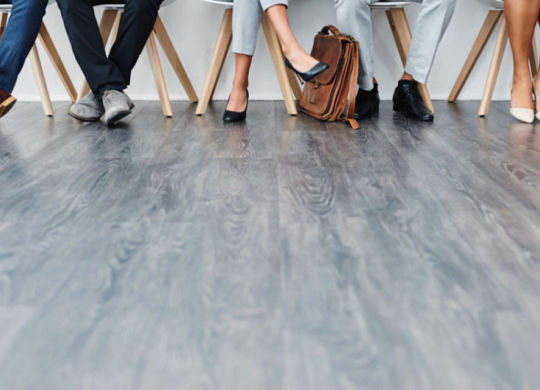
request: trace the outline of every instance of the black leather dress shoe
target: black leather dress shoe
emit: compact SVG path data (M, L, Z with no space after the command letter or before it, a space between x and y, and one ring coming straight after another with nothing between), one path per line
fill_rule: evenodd
M235 122L242 122L246 120L247 116L247 110L249 102L249 91L246 90L247 95L247 99L246 108L243 112L240 112L225 110L223 117L223 121L226 122L230 123Z
M378 91L378 84L375 84L373 89L368 91L359 89L356 97L355 110L354 118L359 120L363 120L368 119L378 114L379 112L380 99Z
M308 71L303 73L295 69L292 65L287 58L285 58L285 62L286 66L292 70L298 75L306 82L308 82L320 74L328 69L329 67L327 64L320 62Z
M434 115L432 111L424 105L424 104L418 89L418 84L416 81L400 80L393 96L393 109L407 116L412 119L429 122L434 121Z

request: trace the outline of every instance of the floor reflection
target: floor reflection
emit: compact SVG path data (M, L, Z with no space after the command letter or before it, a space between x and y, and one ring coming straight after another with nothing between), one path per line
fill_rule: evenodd
M519 123L515 122L511 127L508 139L509 141L509 154L512 159L519 160L526 160L533 161L540 164L540 124L532 124Z

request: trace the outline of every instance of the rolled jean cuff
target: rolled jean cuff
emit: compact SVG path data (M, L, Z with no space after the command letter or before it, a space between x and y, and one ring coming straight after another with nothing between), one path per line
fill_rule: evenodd
M260 2L261 6L265 13L269 8L270 8L277 5L283 5L288 8L288 0L260 0Z
M233 40L232 51L235 54L239 54L251 56L254 56L255 50L255 46L253 46L235 45Z

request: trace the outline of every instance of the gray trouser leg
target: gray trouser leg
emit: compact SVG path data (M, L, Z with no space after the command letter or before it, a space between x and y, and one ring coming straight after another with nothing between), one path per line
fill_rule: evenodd
M414 0L423 4L415 27L413 33L413 39L406 64L405 71L413 76L416 81L425 84L428 79L437 50L440 42L452 18L455 8L456 0Z
M421 83L425 83L429 75L438 46L452 17L456 0L411 0L422 4L422 8L414 29L412 43L405 70ZM373 38L370 5L377 0L334 0L340 30L353 36L359 41L360 49L360 60L361 70L359 76L359 84L361 89L368 90L373 88L374 67L373 62Z
M257 35L259 30L262 13L274 5L288 5L288 0L235 0L233 14L233 34L232 51L237 54L253 55L255 50Z
M360 88L364 90L371 90L373 87L374 65L373 44L373 34L370 5L377 0L335 0L335 5L338 23L338 27L342 33L348 34L352 36L359 42L360 56L359 83Z

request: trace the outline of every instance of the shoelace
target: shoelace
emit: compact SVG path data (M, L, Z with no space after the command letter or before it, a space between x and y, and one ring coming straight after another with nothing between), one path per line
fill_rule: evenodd
M110 93L106 93L103 98L104 102L104 103L109 104L112 102L112 98Z

